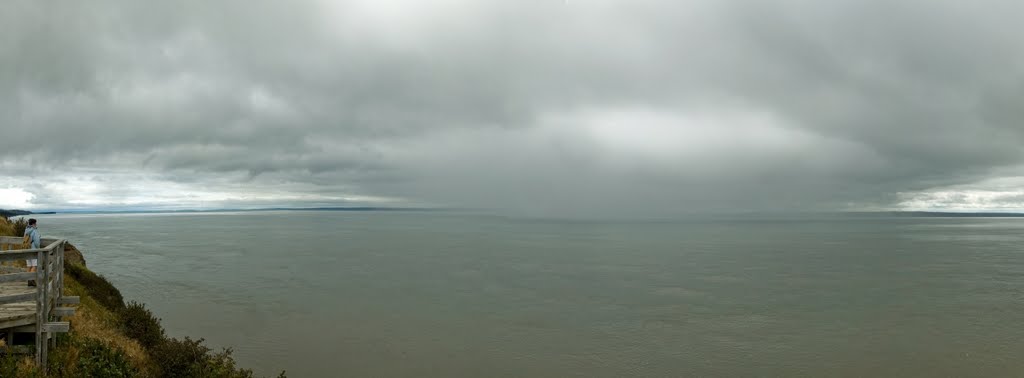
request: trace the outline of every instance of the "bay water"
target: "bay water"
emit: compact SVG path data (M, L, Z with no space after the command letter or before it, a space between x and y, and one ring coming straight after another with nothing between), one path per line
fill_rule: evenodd
M349 211L268 211L264 212L158 214L37 215L43 237L65 237L82 250L91 269L107 277L128 299L144 302L162 321L171 337L202 337L210 347L232 347L238 363L268 377L286 369L290 377L370 377L431 376L447 377L792 376L1024 376L1024 268L1024 218L937 218L828 216L694 219L641 222L613 222L529 219L453 212Z

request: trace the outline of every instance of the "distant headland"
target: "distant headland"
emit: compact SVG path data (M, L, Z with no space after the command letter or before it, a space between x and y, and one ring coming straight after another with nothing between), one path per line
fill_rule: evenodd
M0 217L8 218L17 216L21 216L35 214L55 214L55 212L35 212L24 210L10 210L0 209Z

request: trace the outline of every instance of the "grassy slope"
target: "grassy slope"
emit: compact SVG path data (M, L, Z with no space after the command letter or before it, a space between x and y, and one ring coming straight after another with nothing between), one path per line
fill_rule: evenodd
M202 340L167 338L160 323L144 305L133 302L125 304L119 291L104 278L88 270L84 264L84 259L79 259L80 263L67 262L65 269L65 295L79 296L81 300L74 316L70 317L71 333L59 335L57 348L51 349L48 365L48 377L104 376L109 377L252 377L252 371L237 368L228 349L217 353L202 345ZM41 376L31 357L8 356L0 358L0 377L34 377ZM0 216L0 235L10 235L15 227Z

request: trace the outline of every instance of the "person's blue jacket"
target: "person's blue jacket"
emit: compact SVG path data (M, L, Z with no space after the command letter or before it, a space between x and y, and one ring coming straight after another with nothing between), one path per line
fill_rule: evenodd
M40 242L41 244L40 236L38 230L34 227L26 227L25 232L25 236L29 236L31 240L31 244L30 248L37 249L35 248L40 248Z

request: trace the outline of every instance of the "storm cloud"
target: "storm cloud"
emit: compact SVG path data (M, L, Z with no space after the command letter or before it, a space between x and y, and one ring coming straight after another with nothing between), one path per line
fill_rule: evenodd
M1021 141L1024 136L1024 28L1016 18L1024 4L1003 1L589 0L287 1L65 2L14 0L0 14L0 129L4 134L0 206L46 209L89 208L212 208L228 206L306 206L363 205L491 208L537 215L661 215L720 210L1017 209L1024 205Z

